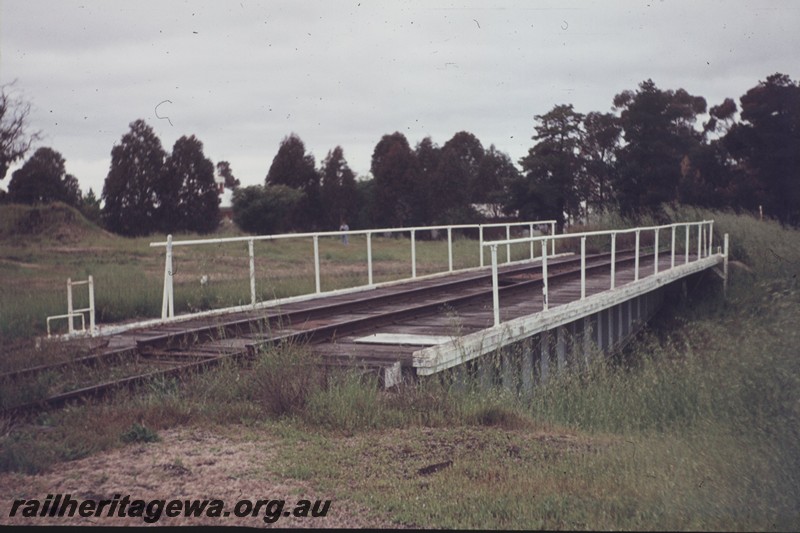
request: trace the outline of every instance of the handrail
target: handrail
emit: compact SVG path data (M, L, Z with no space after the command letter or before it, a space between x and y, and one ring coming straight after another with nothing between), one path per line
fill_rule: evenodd
M453 238L452 233L454 229L478 229L479 237L480 267L484 267L484 228L505 227L507 239L511 234L511 227L528 227L529 235L533 234L534 226L549 225L551 235L555 234L556 220L535 221L480 224L469 224L384 228L360 230L344 230L321 232L296 233L175 241L170 234L164 242L150 242L150 247L166 247L165 258L164 285L162 303L162 320L174 316L173 257L173 247L182 246L247 242L248 246L251 306L257 305L256 287L254 242L259 241L312 238L313 244L315 283L315 294L321 294L321 272L319 256L319 237L339 237L355 235L366 235L367 245L367 257L368 287L374 286L372 251L372 236L376 234L397 233L410 233L411 249L411 279L417 278L416 250L416 231L447 230L448 252L448 272L453 272ZM511 244L508 244L506 262L511 264ZM534 245L530 245L530 259L534 258ZM553 254L556 248L553 241Z
M697 226L697 260L702 259L704 252L706 257L711 256L713 241L713 219L693 222L684 222L653 226L542 236L531 236L524 238L508 239L485 242L481 245L490 248L492 273L494 326L500 325L500 312L497 255L497 247L503 245L509 246L514 244L542 242L543 309L548 310L549 299L546 250L548 241L552 242L554 256L556 240L575 238L581 238L581 300L586 299L586 240L589 236L611 236L610 281L610 290L616 289L616 234L635 233L635 268L634 281L639 281L640 243L641 232L654 231L654 275L659 273L659 234L661 230L671 229L670 254L670 269L674 268L676 263L676 231L678 227L685 227L684 264L688 264L690 255L689 246L692 226ZM727 258L727 234L726 236L724 257Z
M51 319L60 319L64 318L68 320L68 336L74 335L75 331L73 318L77 316L81 318L82 323L81 332L86 333L84 313L88 311L90 324L90 334L95 336L96 332L94 290L93 276L89 275L87 280L74 281L70 278L67 279L67 302L68 312L62 315L48 316L46 320L48 338L51 337L50 326ZM74 309L73 304L73 296L72 287L78 285L88 285L88 294L89 300L88 307L78 309Z

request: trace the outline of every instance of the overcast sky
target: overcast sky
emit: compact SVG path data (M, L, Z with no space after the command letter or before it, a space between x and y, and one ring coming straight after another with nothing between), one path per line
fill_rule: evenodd
M32 103L31 129L43 131L41 146L49 146L65 156L67 171L77 177L85 193L91 186L99 195L109 167L111 149L140 117L153 127L167 152L181 135L197 135L211 161L229 160L235 176L246 185L262 183L282 139L294 131L319 162L338 144L356 175L368 174L372 151L382 135L400 130L413 146L428 135L440 146L461 129L475 134L487 149L491 143L517 161L533 145L534 115L547 113L554 105L572 103L578 112L611 111L613 96L651 78L660 89L684 89L716 106L727 96L736 99L775 71L800 79L800 1L764 1L645 0L637 1L435 1L224 1L0 0L0 84L16 81L12 91ZM7 189L11 171L0 186Z

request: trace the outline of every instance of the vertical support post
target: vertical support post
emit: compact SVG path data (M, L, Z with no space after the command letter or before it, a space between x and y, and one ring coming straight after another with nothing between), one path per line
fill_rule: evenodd
M452 235L452 227L447 227L448 243L448 266L449 272L453 272L453 258Z
M616 232L611 232L611 254L610 277L610 289L615 289L616 265Z
M548 381L549 375L550 349L550 330L541 331L540 338L540 383L544 384Z
M411 243L411 250L412 272L412 278L416 278L416 255L415 234L415 230L412 229L410 233Z
M551 221L551 235L555 237L556 231L556 224L554 220L552 223ZM555 255L555 239L552 239L552 254Z
M529 224L529 233L528 235L531 240L530 241L530 259L533 260L534 258L534 249L533 232L533 223Z
M685 264L688 264L689 260L690 233L690 225L686 223L685 228Z
M723 266L723 291L725 297L727 294L728 279L729 241L729 235L726 233L723 238L723 251L724 255Z
M521 359L521 392L525 397L529 397L533 391L534 363L533 345L532 338L529 337L521 343L522 348Z
M256 286L255 273L254 250L254 243L253 239L249 239L248 242L249 266L250 285L251 305L256 306Z
M564 372L567 366L566 347L567 341L566 337L567 333L565 326L558 326L556 330L556 350L557 368L560 373Z
M701 256L702 240L702 223L698 224L697 250L698 260L699 260Z
M88 278L89 302L90 333L94 335L96 327L95 312L94 290L93 281L93 276L89 275Z
M700 252L698 255L698 260L704 256L702 255L705 250L707 238L706 224L703 222L700 223L701 231L701 238L702 236L701 243Z
M586 295L586 235L581 238L581 300L585 299Z
M583 317L583 333L582 337L583 345L584 363L588 368L592 351L591 346L592 338L591 340L592 331L591 320L589 316Z
M712 220L709 224L709 235L707 252L707 256L708 256L712 255L713 251L713 229L714 221Z
M511 263L511 247L510 243L507 243L506 246L507 263ZM506 240L510 240L511 236L510 231L510 224L506 224Z
M548 285L547 262L547 241L543 239L542 244L542 270L543 286L542 290L543 294L543 310L548 310Z
M640 230L636 229L635 234L635 281L639 281L639 266L640 244Z
M670 268L674 268L675 264L675 255L676 249L675 251L676 237L676 226L672 224L671 231L671 253Z
M314 235L313 238L314 253L315 275L315 290L318 295L321 291L320 271L319 252L319 240L318 235Z
M479 225L479 242L480 260L480 264L479 262L480 267L484 267L484 252L483 241L484 243L483 234L483 225Z
M173 265L172 242L172 236L171 234L167 236L166 254L165 259L164 290L162 302L162 319L165 319L169 317L174 317L174 303L173 280Z
M68 321L68 333L71 334L74 332L73 309L74 309L73 302L72 285L71 278L67 278L67 291Z
M659 268L659 233L660 233L659 229L655 229L654 232L654 274L658 274Z
M494 326L500 326L499 294L498 272L497 259L497 245L493 243L490 247L491 260L492 280L493 313L494 322Z
M372 248L372 232L367 231L367 245L368 279L368 285L371 286L373 285L373 271Z

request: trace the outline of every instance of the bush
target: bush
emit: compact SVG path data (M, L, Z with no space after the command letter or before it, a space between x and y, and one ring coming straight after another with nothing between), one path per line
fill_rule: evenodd
M290 187L282 185L273 185L266 187L256 185L237 189L233 194L233 222L244 231L256 234L266 234L281 233L288 229L291 215L303 197L303 193Z
M156 442L160 441L160 438L156 432L137 422L132 425L129 430L122 434L121 439L124 443L143 442Z
M315 357L303 346L282 345L263 352L253 366L252 375L253 399L269 414L276 417L299 415L303 412L311 396L324 385L324 373Z

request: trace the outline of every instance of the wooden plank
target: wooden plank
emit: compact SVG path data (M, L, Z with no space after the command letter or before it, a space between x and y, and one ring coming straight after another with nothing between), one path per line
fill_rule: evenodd
M378 332L373 334L354 339L354 343L379 344L401 345L422 346L432 346L453 340L451 336L433 335L426 335L411 333Z

